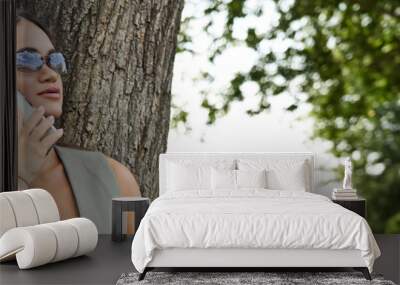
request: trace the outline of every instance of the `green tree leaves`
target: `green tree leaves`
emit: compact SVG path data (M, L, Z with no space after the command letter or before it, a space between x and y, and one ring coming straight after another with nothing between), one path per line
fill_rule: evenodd
M208 111L208 123L213 124L217 118L226 114L229 110L232 103L245 100L240 87L246 82L250 81L259 85L259 106L253 110L247 110L248 115L255 115L270 108L269 98L284 93L290 94L295 102L287 106L286 110L293 111L301 104L308 103L312 105L310 115L316 120L314 136L331 141L333 145L331 152L339 157L352 155L355 159L354 183L360 193L368 199L368 219L375 232L400 232L399 216L400 212L400 2L396 0L368 1L352 1L324 0L306 1L270 0L269 5L263 5L269 1L259 1L255 7L243 0L227 0L225 1L209 1L209 5L203 14L205 18L215 13L225 13L223 35L215 38L209 57L211 62L228 47L234 45L243 45L257 52L258 59L248 72L241 72L232 79L224 92L206 94L201 106ZM245 38L236 38L234 31L235 22L249 17L259 19L270 12L267 7L273 7L279 14L277 22L272 24L267 32L260 34L256 27L249 27ZM264 43L281 42L279 49L270 48L260 48ZM214 96L221 98L223 103L218 105L212 105L208 99ZM377 153L380 158L375 161L369 160L370 153ZM378 165L384 165L380 172L370 172ZM291 92L290 87L295 82L299 92ZM211 17L205 31L208 32L213 23ZM298 93L305 94L306 98L299 98Z

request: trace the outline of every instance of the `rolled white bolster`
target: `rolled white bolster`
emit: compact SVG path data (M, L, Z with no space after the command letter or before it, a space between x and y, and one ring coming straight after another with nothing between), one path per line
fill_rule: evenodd
M65 222L70 224L76 228L78 235L78 247L76 252L74 256L79 256L87 253L95 249L98 239L98 233L97 229L95 225L91 220L84 218L72 218L74 219L65 220Z
M40 224L55 222L60 220L58 209L54 199L53 198L50 193L42 189L30 189L22 192L30 196L34 204L39 221L39 225Z
M0 239L0 258L4 258L16 253L17 262L20 269L26 269L42 265L51 262L56 252L57 244L56 238L53 232L48 228L44 227L40 224L35 226L14 228L6 232Z
M4 197L0 195L0 237L6 232L10 229L15 228L16 226L16 222L14 213L10 203L7 198Z
M0 238L0 260L6 260L12 255L16 254L17 263L20 269L26 269L42 265L47 263L54 262L85 254L95 249L98 239L98 234L97 229L93 222L85 218L76 218L72 219L51 223L32 226L15 228L8 231Z
M61 221L59 222L49 223L47 224L43 224L43 226L49 228L53 232L56 237L57 245L56 252L51 262L55 262L73 257L78 247L78 234L74 227L65 221Z
M28 194L24 193L24 191L16 191L12 192L4 192L0 194L8 200L12 209L14 214L17 227L22 227L35 225L39 223L37 213L34 204L32 200Z

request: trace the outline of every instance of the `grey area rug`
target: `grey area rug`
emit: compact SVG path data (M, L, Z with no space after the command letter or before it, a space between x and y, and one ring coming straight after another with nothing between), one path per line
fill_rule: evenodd
M361 273L357 272L275 272L186 272L148 272L144 280L138 281L139 273L132 273L122 274L115 285L126 285L141 284L139 285L154 284L160 285L167 284L175 285L194 284L211 284L215 285L248 284L286 285L309 284L325 284L332 285L363 284L396 285L392 281L384 280L382 276L378 275L372 275L373 281L366 280Z

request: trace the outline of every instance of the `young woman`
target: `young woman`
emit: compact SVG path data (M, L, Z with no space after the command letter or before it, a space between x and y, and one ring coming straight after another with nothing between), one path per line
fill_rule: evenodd
M34 108L32 115L28 117L18 110L19 158L18 165L19 189L34 188L44 188L54 197L62 219L66 219L79 216L84 216L91 219L97 226L100 233L109 233L111 228L111 198L117 196L140 196L139 187L134 177L128 169L118 162L100 153L57 146L57 142L63 135L63 129L54 129L50 131L55 120L62 115L63 93L63 84L60 74L66 71L65 59L61 52L57 51L52 43L48 32L38 22L27 15L21 13L17 18L16 35L17 89Z

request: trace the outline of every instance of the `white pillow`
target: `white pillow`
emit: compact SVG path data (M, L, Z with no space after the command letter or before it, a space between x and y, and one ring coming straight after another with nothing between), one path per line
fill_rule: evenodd
M170 162L169 167L168 187L169 191L173 191L198 190L207 190L211 189L211 167L203 166L187 166L179 164L171 163Z
M188 157L189 158L171 158L167 159L166 163L168 169L170 164L178 164L178 165L194 167L194 166L199 167L212 167L218 169L232 169L232 170L236 168L236 160L232 159L210 158L195 158L197 157L192 158Z
M236 188L236 172L235 170L227 169L220 169L212 168L211 173L212 189L215 190L219 190L223 189L227 190L227 189L231 190L235 190Z
M211 190L211 168L222 169L235 169L236 161L233 159L209 158L189 158L179 158L169 159L165 162L166 164L166 180L165 191L175 191L178 189L182 189L180 191L185 189L198 190ZM190 181L188 177L184 177L179 173L185 173L190 175L191 176L197 176L197 174L192 172L198 172L198 168L201 168L200 172L203 172L203 180L193 183L194 180ZM194 171L187 171L191 173L186 173L186 171L181 168L191 169Z
M309 160L289 159L240 159L238 162L238 170L257 170L267 169L267 188L277 190L306 191L311 191L311 181L309 181L310 171Z
M237 182L237 188L267 188L267 172L264 168L263 170L236 170Z
M285 190L302 191L306 191L306 181L304 173L304 168L299 166L298 168L288 169L284 171L280 170L271 170L267 172L268 188L275 190Z

